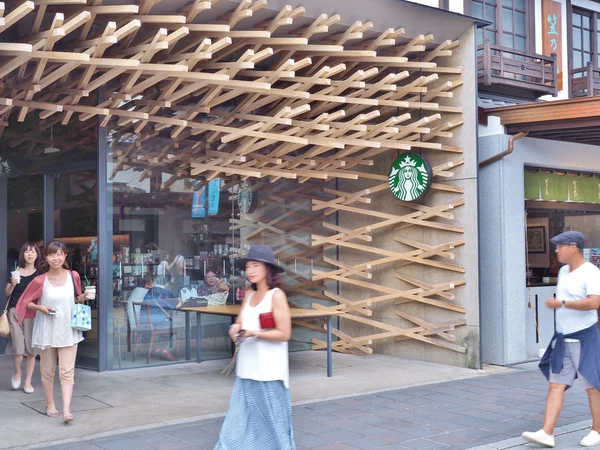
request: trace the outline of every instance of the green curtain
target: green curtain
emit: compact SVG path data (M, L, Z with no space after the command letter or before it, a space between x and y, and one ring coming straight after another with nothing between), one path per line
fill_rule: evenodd
M525 199L530 200L538 200L540 197L540 175L538 171L533 172L525 169Z
M564 202L568 201L569 197L570 189L569 190L570 182L569 175L565 174L560 174L554 173L555 185L555 190L554 199L555 201Z
M583 181L583 177L581 175L567 174L568 179L569 191L569 197L570 201L575 202L585 202L585 191L584 187L585 181Z
M555 196L555 177L554 173L540 172L541 198L546 201L556 201Z
M561 173L525 170L525 199L530 200L538 200L558 202L566 202L591 203L600 204L600 175L595 176L567 173Z
M585 194L585 203L594 203L596 204L600 203L600 177L593 176L589 177L588 175L583 177L584 182Z

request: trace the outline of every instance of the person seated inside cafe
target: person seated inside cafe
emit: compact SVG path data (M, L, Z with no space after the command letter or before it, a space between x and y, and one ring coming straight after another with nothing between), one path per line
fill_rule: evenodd
M146 277L144 289L148 289L143 300L143 304L148 306L142 308L140 312L140 325L152 324L152 327L156 330L163 330L171 328L175 310L181 306L180 300L173 295L169 290L164 287L168 280L161 275L155 275L154 271L150 270ZM155 350L156 354L172 361L177 360L167 348L168 340L165 348L159 348Z
M212 294L229 291L229 286L222 281L217 279L217 269L213 267L208 269L204 278L204 283L198 287L197 292L199 297L205 297Z
M179 299L172 294L169 290L164 287L165 279L161 276L156 276L151 270L146 276L144 288L148 290L145 295L143 301L150 309L150 319L148 318L147 309L142 309L140 316L140 324L148 323L151 320L153 327L163 329L171 324L172 316L172 310L176 309L180 303Z

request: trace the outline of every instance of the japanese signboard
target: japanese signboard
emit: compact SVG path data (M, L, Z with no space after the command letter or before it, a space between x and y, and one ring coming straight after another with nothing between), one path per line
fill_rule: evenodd
M561 3L553 0L542 0L542 12L543 24L542 28L543 40L543 54L549 56L556 53L557 81L558 90L562 90L563 86L562 61L562 36L563 38L562 24Z

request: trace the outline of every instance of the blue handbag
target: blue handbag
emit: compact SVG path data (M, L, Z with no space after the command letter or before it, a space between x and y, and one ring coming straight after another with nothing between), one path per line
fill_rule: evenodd
M85 304L77 303L74 306L71 319L71 328L81 331L90 331L92 327L91 322L91 307Z

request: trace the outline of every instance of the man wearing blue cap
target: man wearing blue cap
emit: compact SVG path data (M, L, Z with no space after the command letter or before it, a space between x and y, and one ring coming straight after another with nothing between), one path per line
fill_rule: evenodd
M556 298L546 299L546 306L556 310L556 328L555 334L542 359L539 366L549 382L549 387L543 428L536 432L525 432L521 436L528 441L548 447L554 447L554 429L564 401L564 393L573 383L576 378L580 377L588 396L593 421L591 431L580 442L580 446L589 447L600 444L600 332L598 328L598 309L600 305L600 269L583 259L584 235L575 231L567 231L551 239L556 246L556 254L560 263L565 264L559 271Z

